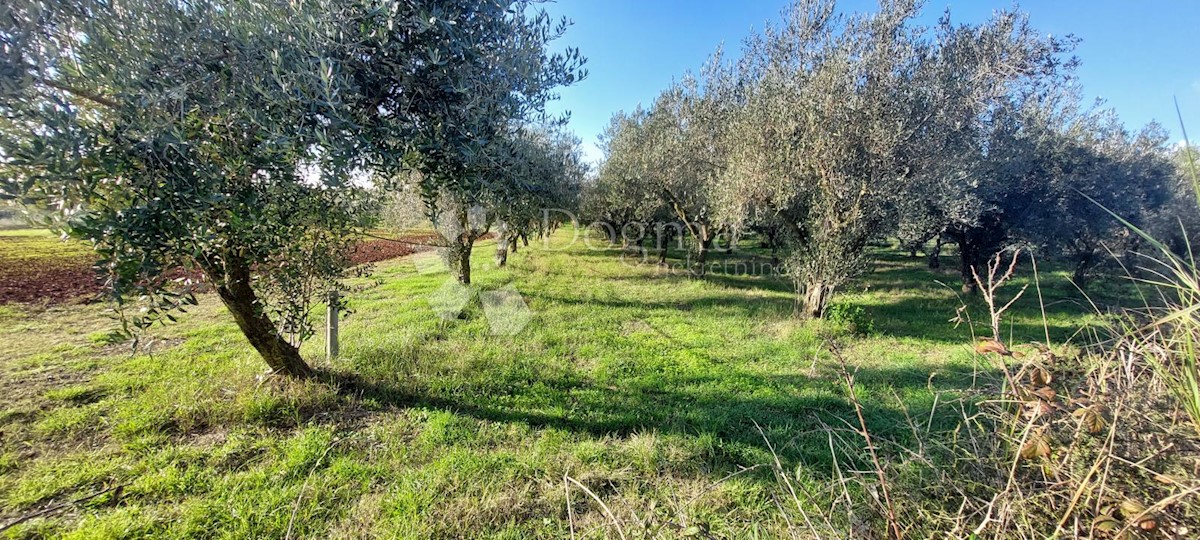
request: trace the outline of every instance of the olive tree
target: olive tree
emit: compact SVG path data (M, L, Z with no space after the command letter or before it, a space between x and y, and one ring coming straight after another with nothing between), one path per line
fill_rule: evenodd
M22 204L58 210L54 226L95 246L110 295L122 309L124 329L132 333L195 301L194 289L172 277L197 271L214 289L250 343L275 372L296 376L312 374L296 347L310 333L306 317L309 304L346 271L350 233L362 224L364 198L353 182L353 163L343 135L350 118L342 100L344 66L329 54L331 32L316 3L104 1L78 0L8 3L0 14L0 119L1 194Z
M1037 247L1045 254L1066 257L1074 266L1074 280L1083 287L1090 272L1110 255L1128 254L1137 247L1137 236L1130 234L1110 212L1141 227L1166 200L1170 173L1164 147L1165 135L1155 124L1130 134L1111 111L1080 107L1078 95L1065 85L1054 85L1039 93L1008 100L990 112L982 143L986 151L979 154L973 180L943 187L952 197L936 205L942 212L938 222L944 237L957 244L964 291L974 290L974 270L996 252L1014 243Z
M732 128L731 164L722 184L726 212L732 220L743 220L754 205L772 209L789 230L785 264L798 289L798 310L807 316L822 317L835 288L864 267L866 243L883 223L888 197L904 189L909 170L900 160L901 148L919 134L919 121L913 110L917 99L916 75L928 48L906 24L917 12L911 2L887 2L876 15L845 17L835 13L833 2L807 1L792 5L781 28L770 28L747 43L747 100Z
M504 181L496 183L495 191L490 193L489 211L495 215L497 243L496 266L506 266L508 253L518 251L518 239L528 245L528 236L549 226L545 221L548 212L568 210L575 207L579 187L586 169L579 148L579 141L575 136L557 129L547 128L535 129L528 128L521 130L508 144L509 151L504 160L506 164L498 169L505 176Z
M631 225L638 227L637 233L632 235L639 241L646 235L645 224L654 221L666 214L661 197L654 189L650 176L656 172L649 169L640 152L648 145L645 126L649 115L647 111L639 107L631 113L619 112L613 116L601 137L602 149L605 155L594 180L584 188L581 204L581 211L586 218L602 225L612 242L622 241L623 247L628 247L631 235L628 229Z
M533 228L541 238L547 238L559 227L569 221L577 219L582 203L584 186L595 173L594 167L586 161L580 139L573 133L559 129L547 132L550 171L553 173L542 196L543 207L539 209L539 215L535 221ZM527 245L527 235L521 238Z
M1068 56L1077 40L1044 37L1031 27L1025 14L1002 10L986 23L978 26L952 25L947 15L937 26L937 46L924 72L929 114L922 130L921 144L908 147L906 160L913 164L913 180L904 196L896 200L897 235L912 252L932 239L936 244L929 254L930 267L938 268L943 240L957 244L964 291L975 289L974 270L1011 239L1007 223L1032 207L1027 191L1033 184L1035 164L1025 157L1038 141L1025 120L1069 86L1077 60Z
M938 23L935 36L939 46L930 51L931 56L924 64L919 83L924 103L919 144L905 146L903 159L910 164L912 180L905 193L894 201L895 234L912 254L931 240L936 244L929 252L929 266L938 268L942 239L980 224L995 207L989 199L1007 187L988 171L1000 143L991 139L1015 134L1006 123L1014 106L1033 100L1053 88L1064 86L1073 70L1075 60L1063 57L1074 45L1074 40L1043 39L1030 25L1026 15L1003 10L983 25L955 25L947 13ZM977 250L970 242L960 242L960 254L967 254L963 282L973 284L970 269L979 262L968 255Z
M0 195L27 205L57 209L56 226L95 245L111 295L123 308L125 328L132 331L174 316L170 312L194 301L191 288L177 286L178 269L197 272L214 288L251 344L275 372L304 377L313 371L298 354L298 341L309 335L307 307L348 270L347 249L364 220L362 177L395 178L403 171L422 171L420 191L427 204L444 192L453 197L472 192L476 151L513 117L538 108L553 87L576 76L577 53L548 57L541 47L551 36L549 19L528 9L529 2L484 3L448 0L380 4L371 0L256 2L241 0L74 0L47 2L23 0L0 7Z
M1037 95L1069 60L1061 58L1072 42L1038 37L1023 16L1003 11L981 26L952 25L948 15L932 30L912 23L920 8L915 1L882 1L877 14L844 16L836 12L833 1L807 0L791 5L783 24L749 40L738 74L743 103L730 129L730 164L719 186L724 215L739 224L754 212L774 211L787 239L785 267L797 286L798 306L804 315L821 317L834 290L865 267L867 241L894 232L912 246L947 233L959 221L970 227L989 210L981 198L961 196L989 183L985 169L994 149L987 139L1002 108L1014 96Z
M725 130L737 103L727 94L719 52L710 63L703 82L689 75L659 95L642 128L646 133L646 142L635 150L636 158L642 161L646 179L651 185L650 189L662 198L664 206L690 238L694 259L693 272L701 276L705 275L707 256L720 229L714 206L714 187L717 180L724 172L727 163Z
M496 264L502 266L506 265L508 252L517 250L516 240L522 239L528 244L528 235L539 228L546 209L572 206L585 168L577 149L578 141L574 137L548 125L540 129L522 128L495 138L476 155L480 162L473 165L467 174L472 174L478 183L471 191L457 191L447 186L441 187L433 204L427 206L437 231L445 242L442 251L453 275L461 284L471 284L470 259L474 242L493 229L497 240ZM416 186L421 184L419 174L413 174Z
M601 168L601 187L608 186L607 214L615 231L636 222L638 226L638 241L653 235L657 240L661 261L671 237L684 234L690 239L692 271L698 275L704 275L706 256L721 228L715 217L713 186L726 168L725 128L737 106L730 89L728 70L723 66L719 51L706 67L700 78L689 75L660 93L649 109L638 109L630 115L617 115L606 132L606 156ZM620 184L629 192L622 195L616 184ZM649 230L652 222L656 230Z
M359 138L382 185L401 189L403 180L422 195L428 213L448 246L442 250L459 282L470 283L470 257L474 242L488 230L492 218L480 211L489 196L516 191L493 188L495 183L512 180L498 169L508 151L505 141L512 139L525 121L562 122L544 117L545 102L555 97L555 89L586 77L583 57L572 47L558 53L547 52L547 45L567 31L568 20L554 21L531 0L506 0L483 3L471 0L445 0L431 3L423 12L425 20L405 33L437 41L433 57L411 47L410 40L396 39L388 34L368 33L347 49L346 56L359 59L366 67L355 81L361 114ZM393 24L395 6L373 11L374 24ZM425 61L413 62L414 56Z
M1200 240L1200 213L1194 211L1200 198L1200 179L1197 175L1200 171L1200 151L1194 146L1180 145L1170 152L1174 173L1168 184L1168 199L1161 207L1152 210L1150 218L1150 229L1155 238L1159 239L1180 257L1187 257Z
M1146 229L1155 209L1163 207L1169 197L1173 171L1166 149L1167 134L1159 125L1152 124L1135 133L1128 132L1113 112L1101 110L1074 115L1048 133L1049 143L1040 147L1051 155L1039 158L1054 165L1040 181L1038 188L1029 198L1036 201L1036 207L1026 214L1022 222L1015 224L1016 234L1028 243L1043 246L1052 254L1064 257L1073 264L1073 280L1080 288L1086 285L1089 275L1104 261L1136 251L1139 238L1113 215L1136 227Z

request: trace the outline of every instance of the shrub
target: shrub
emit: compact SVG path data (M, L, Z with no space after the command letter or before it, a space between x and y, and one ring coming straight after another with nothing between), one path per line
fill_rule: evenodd
M843 302L838 302L831 305L826 315L828 321L837 327L845 329L849 333L861 335L869 335L875 332L874 322L862 306Z

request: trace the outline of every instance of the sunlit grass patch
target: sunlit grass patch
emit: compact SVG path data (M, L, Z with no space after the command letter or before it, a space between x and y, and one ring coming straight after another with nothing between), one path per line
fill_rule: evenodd
M71 260L90 257L93 252L86 244L69 239L65 240L47 230L41 229L15 229L13 230L0 230L0 264L47 264L62 260Z

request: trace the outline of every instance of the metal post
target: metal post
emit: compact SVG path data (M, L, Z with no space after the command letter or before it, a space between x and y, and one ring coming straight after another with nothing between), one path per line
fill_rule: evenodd
M335 290L329 292L327 311L326 346L326 354L327 360L333 360L338 356L339 352L338 331L339 333L338 310L338 292Z

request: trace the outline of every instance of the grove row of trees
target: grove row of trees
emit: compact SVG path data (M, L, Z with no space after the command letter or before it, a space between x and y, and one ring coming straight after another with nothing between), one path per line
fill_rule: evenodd
M432 194L422 194L422 207L443 241L442 252L454 277L462 284L471 283L470 260L474 242L485 234L494 234L497 241L496 264L505 267L508 253L517 249L518 240L528 245L528 236L546 234L555 223L545 218L544 208L572 208L576 206L581 183L587 172L579 147L579 140L572 134L550 126L516 128L513 135L485 147L478 178L480 184L467 190L442 190ZM412 199L421 182L410 182L400 199ZM422 173L414 170L413 177L420 178Z
M416 193L432 221L461 225L446 241L459 262L478 235L466 215L481 204L491 219L503 223L501 238L529 233L533 206L575 195L569 185L582 175L574 139L558 130L562 119L547 118L543 108L556 89L585 77L578 50L549 53L546 46L566 30L568 22L551 20L532 0L411 0L399 3L375 0L14 0L0 5L0 197L32 209L54 209L50 225L95 245L107 284L131 335L196 302L189 276L200 275L217 293L243 333L274 371L298 377L313 373L298 352L298 343L311 334L308 311L349 269L348 252L377 213L378 191ZM469 282L469 265L457 268L460 281Z
M741 57L729 62L719 51L697 77L690 75L662 92L650 107L615 115L604 137L606 158L584 195L584 212L620 231L630 223L682 222L700 274L715 234L755 230L781 251L785 272L794 281L803 315L822 317L833 291L866 267L868 241L896 236L914 252L932 241L933 264L943 242L957 244L965 290L973 288L972 269L1004 246L1018 241L1073 260L1080 283L1108 254L1135 250L1138 241L1105 208L1137 224L1162 223L1178 232L1179 223L1169 210L1172 197L1192 196L1172 164L1165 131L1155 124L1131 134L1110 110L1082 105L1074 79L1073 41L1037 34L1023 13L1003 10L981 25L952 24L948 13L932 28L916 24L920 4L911 0L883 0L876 14L842 15L830 0L798 0L785 13L784 22L746 40Z

